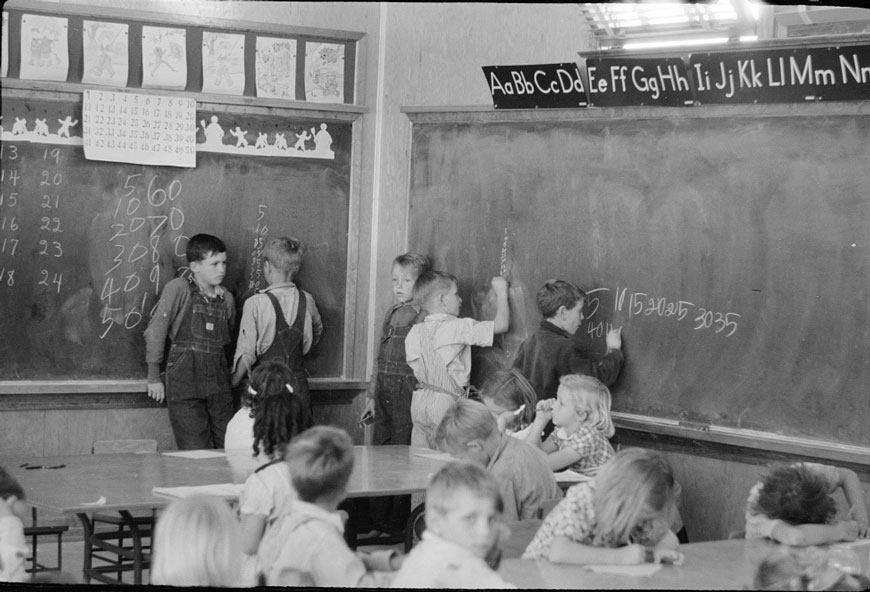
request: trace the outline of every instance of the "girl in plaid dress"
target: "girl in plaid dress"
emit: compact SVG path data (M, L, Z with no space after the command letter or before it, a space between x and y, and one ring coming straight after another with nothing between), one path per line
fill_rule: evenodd
M566 375L561 377L556 399L545 399L537 403L535 419L527 439L529 443L539 446L547 456L548 463L554 471L569 469L587 476L594 476L602 465L614 456L614 450L608 439L614 435L615 431L610 414L611 396L607 387L594 377L579 375ZM543 429L551 419L556 428L545 441L541 441Z

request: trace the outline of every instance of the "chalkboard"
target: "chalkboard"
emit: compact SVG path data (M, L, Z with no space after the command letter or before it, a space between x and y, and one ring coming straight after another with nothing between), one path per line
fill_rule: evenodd
M613 389L613 410L653 417L809 438L867 447L870 443L870 180L870 117L863 111L829 114L814 108L806 115L750 108L707 117L660 109L655 117L583 115L547 121L547 114L516 114L516 119L485 121L476 114L413 114L409 247L432 254L436 266L459 276L465 315L490 319L488 281L503 265L511 282L511 329L491 350L477 351L472 379L478 386L492 369L510 364L520 343L540 326L534 293L546 280L557 277L575 282L589 293L586 317L576 337L592 356L605 352L604 334L609 326L622 326L626 367Z
M196 121L217 118L225 129L248 129L249 151L236 150L237 139L227 134L219 151L198 151L195 169L92 161L84 159L80 124L71 128L69 139L58 132L62 119L81 122L81 102L5 99L3 103L2 190L0 205L0 381L145 379L143 333L164 284L186 269L185 244L191 235L204 231L222 238L227 245L228 267L224 285L234 294L240 315L243 298L264 285L261 266L262 244L269 237L287 235L301 239L308 245L298 283L314 297L324 321L323 352L308 365L313 376L342 376L350 173L351 126L348 122L292 117L277 110L246 109L243 114L198 110ZM298 133L305 138L298 149L274 150L275 156L251 153L260 133L269 141L260 152L271 150L280 134L294 147ZM329 129L332 158L315 157L311 129ZM37 119L49 128L41 134L33 132ZM13 134L14 123L27 121Z

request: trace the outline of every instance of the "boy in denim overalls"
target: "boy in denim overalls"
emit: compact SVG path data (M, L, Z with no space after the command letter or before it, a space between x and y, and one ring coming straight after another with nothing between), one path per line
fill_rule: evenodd
M263 270L268 286L250 297L244 302L239 334L234 356L233 387L238 386L256 365L264 360L280 360L294 372L298 387L294 393L302 399L307 412L311 415L311 404L306 370L303 365L303 357L316 355L323 328L321 317L311 294L300 289L294 282L301 267L305 248L300 240L288 237L281 237L268 240L264 248Z
M391 272L391 281L395 304L387 311L382 327L376 362L376 374L371 381L361 422L366 423L370 417L373 423L372 445L410 445L412 424L410 414L411 396L417 382L412 370L405 360L405 338L413 325L423 319L425 315L413 302L413 286L418 276L429 270L430 262L425 255L409 252L394 259ZM410 512L410 496L389 496L370 499L372 521L375 529L386 532L401 531Z
M179 449L223 448L226 426L233 413L228 362L225 349L229 343L235 311L233 296L221 285L226 272L226 247L219 238L206 234L197 234L189 239L186 254L191 274L187 277L177 277L166 284L145 334L148 371L148 395L159 402L167 401L170 420ZM164 377L160 372L167 338L170 344Z

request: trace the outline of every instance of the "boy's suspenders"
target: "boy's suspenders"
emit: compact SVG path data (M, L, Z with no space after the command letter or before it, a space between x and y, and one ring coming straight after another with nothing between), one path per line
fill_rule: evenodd
M445 364L434 348L434 333L429 330L425 323L421 323L421 357L423 361L427 380L432 380L435 384L427 382L421 382L417 384L417 389L423 389L443 393L455 398L466 396L468 392L459 388L449 373Z
M271 292L265 292L273 307L276 316L275 335L272 344L257 360L278 359L287 363L291 370L297 371L301 370L303 342L304 338L304 322L307 311L307 299L303 291L298 290L299 298L296 316L292 328L287 322L283 312L277 299ZM292 341L295 336L297 341Z

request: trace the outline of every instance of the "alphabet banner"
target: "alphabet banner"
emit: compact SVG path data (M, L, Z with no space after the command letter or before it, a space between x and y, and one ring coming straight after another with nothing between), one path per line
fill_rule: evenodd
M657 58L590 58L586 59L586 67L591 105L599 107L647 106L690 106L694 104L694 98L683 60L679 57Z
M569 62L553 64L513 66L483 66L483 70L493 99L494 109L552 108L587 107L587 98L584 84L577 63Z
M690 54L690 69L695 83L694 92L700 104L764 103L863 100L870 98L870 45L848 46Z

